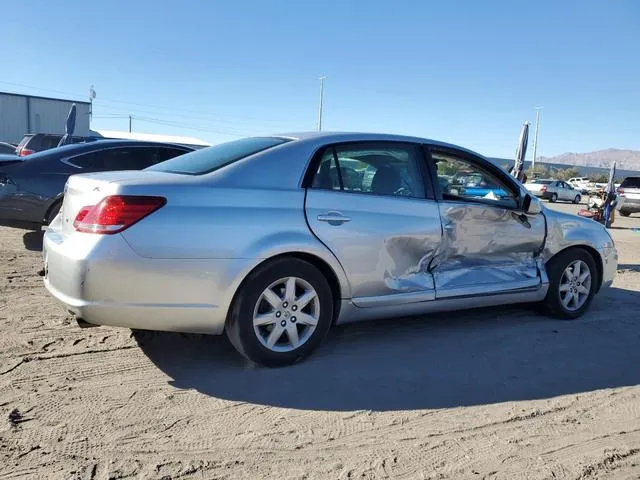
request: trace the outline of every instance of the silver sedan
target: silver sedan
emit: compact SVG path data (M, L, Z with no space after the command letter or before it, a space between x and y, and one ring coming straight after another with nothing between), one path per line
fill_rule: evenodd
M145 170L74 175L67 182L62 210L46 231L43 251L46 288L84 325L106 325L155 330L220 334L225 332L238 351L256 363L273 366L295 363L318 347L333 324L410 315L494 305L538 302L556 318L573 319L585 313L598 290L611 284L617 267L617 253L609 233L595 221L548 210L516 180L481 156L460 147L421 138L390 135L318 132L247 138L210 147L163 162Z

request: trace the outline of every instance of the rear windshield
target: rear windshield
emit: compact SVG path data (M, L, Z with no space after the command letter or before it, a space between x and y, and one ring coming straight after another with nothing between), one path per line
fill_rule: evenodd
M552 180L543 180L537 179L530 182L533 184L541 184L548 185L552 183Z
M284 143L289 140L273 137L251 137L220 144L185 154L157 164L150 167L145 170L194 175L200 175L212 172L241 159Z
M640 177L628 177L623 180L623 181L620 186L622 188L626 187L627 188L640 188Z

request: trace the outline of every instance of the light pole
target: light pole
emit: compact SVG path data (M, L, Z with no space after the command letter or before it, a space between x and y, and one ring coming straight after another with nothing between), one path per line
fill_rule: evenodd
M539 124L539 120L540 110L544 107L535 107L536 113L536 124L534 136L533 152L532 165L532 171L534 171L537 151L538 136Z
M318 120L318 131L322 131L322 126L323 104L323 100L324 82L327 77L325 76L321 76L320 78L319 76L320 84L320 99L319 103Z

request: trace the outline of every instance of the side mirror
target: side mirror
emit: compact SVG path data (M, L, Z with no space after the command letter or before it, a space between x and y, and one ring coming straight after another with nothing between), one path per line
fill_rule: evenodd
M526 214L535 215L541 213L542 209L542 206L538 198L532 195L527 193L524 199L523 204L523 210Z

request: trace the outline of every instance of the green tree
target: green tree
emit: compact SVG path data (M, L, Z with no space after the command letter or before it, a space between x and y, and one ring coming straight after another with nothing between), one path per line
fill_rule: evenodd
M588 177L589 179L595 183L607 183L608 181L608 175L603 173L599 174L593 174Z
M567 180L571 178L578 177L580 176L580 170L574 167L570 167L570 168L558 170L555 175L556 178L562 180Z
M550 175L549 174L547 167L543 165L537 165L533 168L528 168L525 173L529 179L538 178L544 178Z

